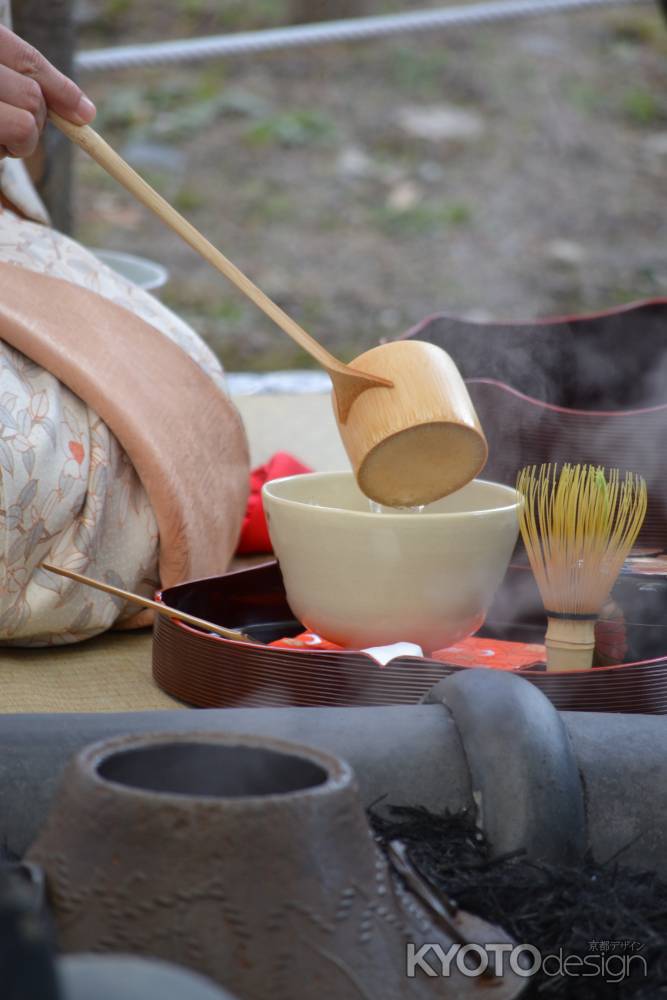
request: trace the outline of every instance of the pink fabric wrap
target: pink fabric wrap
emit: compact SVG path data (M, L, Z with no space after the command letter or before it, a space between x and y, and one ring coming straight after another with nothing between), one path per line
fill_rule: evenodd
M153 507L160 534L160 580L166 587L188 578L224 572L235 548L247 503L249 462L246 438L239 415L225 394L180 347L138 316L100 296L60 279L39 274L0 262L0 338L50 372L99 414L123 447L135 467Z

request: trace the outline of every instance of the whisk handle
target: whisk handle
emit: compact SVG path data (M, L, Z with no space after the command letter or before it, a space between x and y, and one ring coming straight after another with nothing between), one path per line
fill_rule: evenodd
M559 617L548 617L548 626L545 638L547 653L547 671L565 671L586 670L591 668L595 643L595 618L569 618Z

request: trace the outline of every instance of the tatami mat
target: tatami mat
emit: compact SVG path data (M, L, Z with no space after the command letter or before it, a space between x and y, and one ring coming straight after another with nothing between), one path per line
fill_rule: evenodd
M162 692L154 683L151 673L151 656L152 634L150 628L136 632L108 633L88 641L63 647L44 649L0 648L0 713L79 712L119 712L184 707Z

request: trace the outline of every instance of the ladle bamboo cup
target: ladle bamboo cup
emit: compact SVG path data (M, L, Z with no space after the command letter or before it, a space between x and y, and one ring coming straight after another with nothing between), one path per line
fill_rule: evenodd
M391 378L392 388L379 387L371 393L360 394L353 403L347 420L338 419L339 430L360 488L365 495L383 505L409 507L431 503L462 487L476 477L486 463L488 448L480 423L462 377L450 356L436 345L412 339L384 344L367 351L351 363Z
M43 562L40 568L117 597L142 607L151 609L165 617L178 620L190 625L216 634L228 639L248 643L256 643L257 641L245 633L227 628L170 607L162 603L72 571Z
M429 503L468 483L481 469L486 461L487 445L478 420L458 370L449 356L437 347L417 341L388 343L363 354L347 366L334 357L281 309L144 180L89 126L76 126L50 110L49 117L57 127L239 289L327 371L332 379L335 417L361 490L374 501L390 506L411 506Z

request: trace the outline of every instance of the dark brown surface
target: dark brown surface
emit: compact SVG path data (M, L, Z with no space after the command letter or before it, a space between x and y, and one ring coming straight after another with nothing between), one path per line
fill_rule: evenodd
M667 365L664 360L667 343L667 300L643 303L587 317L573 317L541 323L477 324L445 316L431 317L409 334L437 345L453 355L463 374L489 444L489 459L481 476L514 486L518 470L526 465L548 462L592 463L640 473L647 480L648 511L638 542L663 549L667 542L667 467L662 457L662 444L667 438Z
M667 342L667 298L629 304L590 315L565 316L557 319L506 323L469 321L444 314L429 317L406 334L404 339L419 339L435 344L454 356L464 379L492 379L533 398L560 408L589 411L625 411L667 404L667 382L658 377Z

